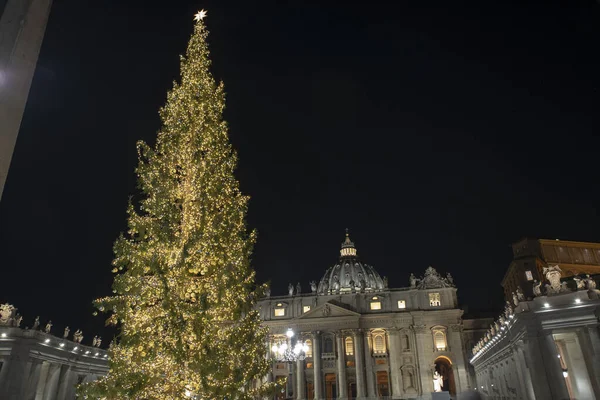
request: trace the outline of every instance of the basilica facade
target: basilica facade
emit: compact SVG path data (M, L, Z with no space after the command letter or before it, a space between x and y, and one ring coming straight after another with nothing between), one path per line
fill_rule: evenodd
M457 290L450 275L443 277L430 266L421 278L410 275L408 287L390 288L385 277L381 277L374 268L360 261L354 244L347 235L341 247L339 262L327 270L321 280L310 282L310 293L300 293L300 287L289 286L287 296L268 296L257 303L261 318L269 330L269 355L273 366L269 380L288 381L278 398L311 399L358 398L431 399L433 391L445 391L453 395L471 388L471 378L468 367L462 311L457 305ZM299 356L286 357L282 349L297 349Z

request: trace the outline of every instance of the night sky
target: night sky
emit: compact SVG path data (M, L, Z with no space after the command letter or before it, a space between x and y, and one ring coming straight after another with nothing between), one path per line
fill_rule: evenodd
M178 74L178 64L193 27L193 13L205 7L215 76L225 82L231 140L239 155L238 175L243 192L251 196L248 224L260 233L253 260L260 281L273 280L273 294L285 294L288 282L300 282L305 290L335 263L347 227L362 259L389 278L391 288L407 286L410 272L421 275L429 264L456 277L460 304L472 310L496 310L502 305L501 279L512 257L510 244L524 236L600 242L599 190L599 135L600 7L598 2L554 1L414 2L313 2L191 1L55 0L0 208L0 250L2 257L1 301L18 306L28 326L36 315L53 320L58 334L65 323L90 335L103 325L103 316L93 317L92 299L110 294L112 243L125 227L127 198L135 192L136 140L153 141L160 126L157 112Z

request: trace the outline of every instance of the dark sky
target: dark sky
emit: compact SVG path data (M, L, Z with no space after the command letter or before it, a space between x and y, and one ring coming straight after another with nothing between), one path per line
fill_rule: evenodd
M228 95L226 116L240 160L238 174L243 191L251 196L248 224L260 232L253 262L261 281L272 279L274 294L284 294L288 281L300 281L305 289L336 261L345 228L349 228L362 259L389 277L391 287L407 286L410 272L420 275L429 264L456 277L460 303L474 309L498 308L502 300L500 281L513 255L508 245L524 236L599 241L599 91L600 6L597 2L554 1L390 2L312 2L192 1L55 0L0 209L0 237L3 275L0 299L19 307L29 325L36 314L53 319L59 331L64 323L89 331L102 325L102 317L91 317L93 298L110 294L112 243L125 226L127 198L135 191L136 140L153 141L159 126L157 111L178 73L178 55L184 51L197 9L207 8L214 75L225 82Z

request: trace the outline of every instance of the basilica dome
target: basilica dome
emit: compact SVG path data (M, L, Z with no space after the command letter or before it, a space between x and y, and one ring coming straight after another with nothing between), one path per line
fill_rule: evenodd
M379 291L385 289L384 279L375 271L373 267L362 263L358 260L357 253L354 243L350 240L348 233L346 233L345 241L342 243L339 262L335 265L327 270L319 283L317 290L318 294L325 294L346 293L354 291L358 292L363 291Z

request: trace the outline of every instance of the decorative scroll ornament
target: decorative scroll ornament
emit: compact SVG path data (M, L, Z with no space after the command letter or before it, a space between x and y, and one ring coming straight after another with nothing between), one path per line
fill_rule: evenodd
M447 279L442 277L433 267L430 266L426 269L424 277L420 279L417 285L418 289L430 289L441 288L454 287Z

